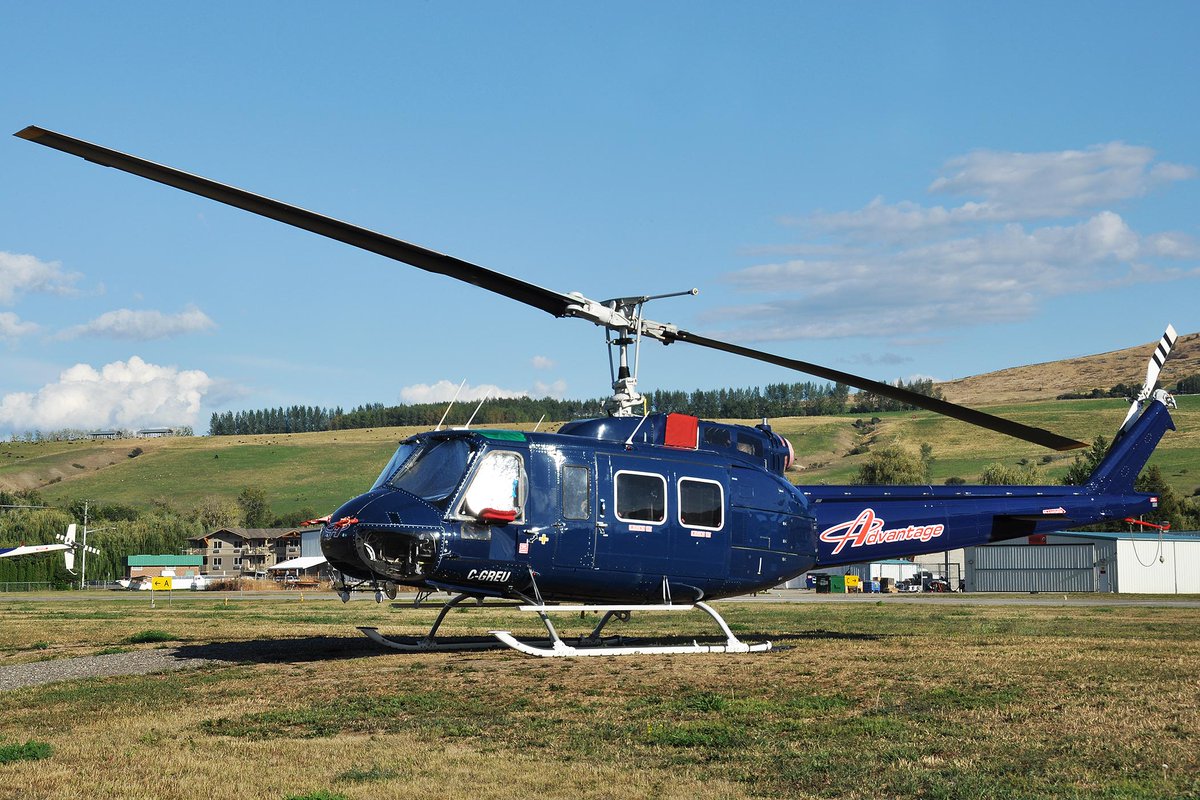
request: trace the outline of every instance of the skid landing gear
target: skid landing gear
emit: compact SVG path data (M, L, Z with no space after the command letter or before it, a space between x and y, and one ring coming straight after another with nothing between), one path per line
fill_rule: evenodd
M749 653L769 651L772 646L770 642L750 644L739 640L722 617L710 605L698 601L693 604L631 605L561 605L529 604L517 606L518 610L536 613L546 627L549 638L542 640L519 640L509 631L494 630L489 632L496 638L440 642L435 638L437 630L451 609L472 597L468 595L459 595L444 605L428 634L421 639L396 639L384 636L374 627L359 627L360 631L380 645L407 651L478 650L506 646L528 655L546 657L603 656L654 654ZM633 611L689 611L696 608L709 615L725 636L724 644L708 644L664 645L628 643L620 637L602 638L600 634L608 622L614 618L628 620ZM604 613L602 618L590 634L579 637L571 645L561 638L549 617L552 612Z

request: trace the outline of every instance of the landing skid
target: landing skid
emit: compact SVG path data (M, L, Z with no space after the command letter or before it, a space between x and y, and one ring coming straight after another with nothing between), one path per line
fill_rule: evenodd
M770 642L750 644L739 640L722 617L709 605L698 601L691 605L672 604L654 605L559 605L531 604L518 606L518 610L536 613L546 627L550 638L539 640L520 640L508 631L495 630L489 631L495 639L481 639L438 641L435 633L450 610L471 597L467 595L459 595L445 604L427 635L420 639L396 639L382 635L374 627L359 627L360 631L380 645L409 652L460 651L494 649L505 646L531 656L546 657L607 656L657 654L748 653L769 651L772 646ZM726 638L724 644L700 644L695 641L685 645L627 643L622 637L601 637L601 631L612 618L628 620L633 611L689 611L695 608L700 609L712 618ZM569 644L561 638L548 616L553 612L603 613L601 620L589 635L578 637L574 644Z

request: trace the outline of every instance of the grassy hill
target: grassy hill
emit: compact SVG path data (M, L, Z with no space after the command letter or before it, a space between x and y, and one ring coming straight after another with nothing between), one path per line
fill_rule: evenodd
M387 428L284 435L173 438L108 442L0 443L0 489L37 488L51 504L81 498L147 507L161 501L183 511L212 496L232 499L246 486L265 489L275 513L282 514L308 507L324 514L370 485L399 441L419 428ZM847 482L868 454L849 455L857 447L876 448L896 441L916 449L924 441L934 446L933 479L939 483L954 475L973 482L991 462L1014 464L1024 458L1039 464L1050 483L1062 476L1073 458L925 412L877 414L881 421L872 433L862 436L853 424L860 415L773 419L773 427L792 441L800 468L789 475L800 484ZM1124 416L1126 405L1117 399L1024 403L989 407L988 411L1089 442L1099 434L1111 438ZM1169 432L1153 458L1178 494L1191 496L1200 486L1200 396L1180 397L1180 408L1173 413L1179 431ZM533 425L510 426L529 430Z
M1159 341L1152 342L1117 351L1007 369L938 384L947 400L969 406L1049 400L1066 393L1085 393L1097 388L1105 390L1119 383L1139 385L1144 379L1147 362ZM1160 384L1173 388L1180 380L1200 373L1200 333L1181 335L1160 376Z

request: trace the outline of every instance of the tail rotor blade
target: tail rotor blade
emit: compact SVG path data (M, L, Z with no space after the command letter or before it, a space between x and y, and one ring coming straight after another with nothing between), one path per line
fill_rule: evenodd
M1156 384L1163 365L1169 356L1178 338L1177 334L1172 325L1168 324L1167 328L1157 346L1148 364L1146 378L1139 396L1142 400L1150 395Z
M1172 325L1168 324L1167 328L1152 354L1147 366L1147 371L1145 381L1137 396L1132 399L1130 407L1119 431L1123 432L1130 426L1137 415L1142 403L1150 397L1154 390L1163 366L1170 354L1179 336Z

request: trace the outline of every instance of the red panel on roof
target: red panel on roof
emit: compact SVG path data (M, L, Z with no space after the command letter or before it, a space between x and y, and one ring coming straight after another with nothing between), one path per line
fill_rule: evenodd
M691 449L696 449L698 445L698 418L690 415L672 413L667 415L664 443L666 446Z

